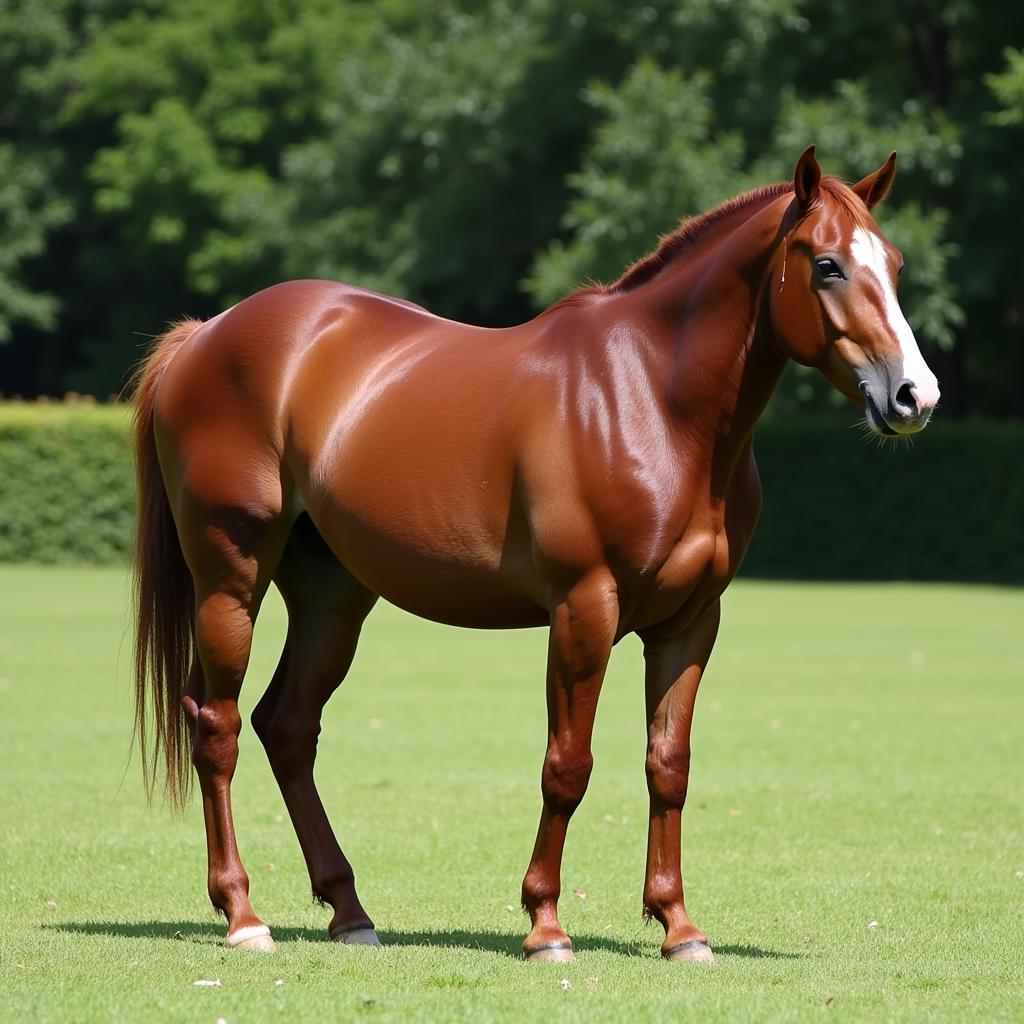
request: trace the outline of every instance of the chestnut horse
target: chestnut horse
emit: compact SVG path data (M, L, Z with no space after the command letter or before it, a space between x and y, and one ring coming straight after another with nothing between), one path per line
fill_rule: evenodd
M230 790L241 723L237 705L259 606L272 580L288 606L288 632L280 664L252 716L296 830L316 897L334 909L328 933L342 943L378 943L315 787L313 769L322 708L349 669L363 622L379 596L429 620L481 628L548 626L547 699L548 739L541 777L543 810L521 897L532 926L523 948L530 960L572 960L572 943L558 921L560 869L567 826L589 783L594 715L611 647L632 631L644 642L650 815L643 909L665 926L664 957L712 962L708 940L685 910L680 863L680 823L690 763L689 735L695 695L718 631L720 597L739 566L759 514L761 494L751 435L788 359L814 367L864 411L870 429L884 435L920 431L938 400L938 388L895 298L901 258L868 213L892 184L896 155L851 188L821 173L811 146L799 159L793 181L759 188L683 225L612 285L579 290L520 327L484 330L440 318L411 303L338 283L305 279L268 288L208 321L178 323L163 336L141 370L135 402L139 508L137 555L137 715L149 787L161 762L173 803L187 790L189 755L199 778L207 838L209 896L226 917L228 947L273 950L270 931L253 910L232 824Z

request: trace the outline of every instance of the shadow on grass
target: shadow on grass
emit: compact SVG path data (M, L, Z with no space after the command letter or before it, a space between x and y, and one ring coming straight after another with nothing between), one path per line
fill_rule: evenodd
M795 953L761 948L756 946L741 944L713 944L713 948L717 956L764 959L787 960L803 959L806 954L799 952Z
M496 932L451 930L447 931L393 931L384 929L379 932L382 943L389 946L426 946L449 947L489 951L502 954L517 959L522 959L522 936ZM576 952L596 950L611 952L625 956L646 956L651 952L640 944L622 942L601 936L575 935L572 940Z
M88 921L43 924L43 928L50 931L141 939L153 939L215 945L220 945L225 929L221 922L177 921L118 922ZM521 937L493 931L440 930L436 931L405 931L382 929L378 933L383 944L390 947L451 947L497 953L517 960L521 958ZM575 935L573 942L576 952L603 951L627 957L649 958L655 953L648 943L623 942L605 936ZM804 954L762 948L750 945L726 944L712 947L719 956L778 960L801 959ZM280 942L297 942L326 943L330 941L325 932L319 929L278 926L272 928L274 937Z
M173 940L205 944L221 944L226 926L222 922L214 921L202 922L194 921L148 921L131 923L110 921L99 921L48 923L40 927L50 931L141 939L154 939ZM299 941L316 942L326 939L325 933L318 929L287 927L275 927L272 932L275 938L282 941Z

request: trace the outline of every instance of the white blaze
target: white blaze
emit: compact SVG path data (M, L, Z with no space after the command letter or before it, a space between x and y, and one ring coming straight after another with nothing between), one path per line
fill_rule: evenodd
M856 262L876 278L883 297L884 315L900 347L902 358L902 376L912 382L919 402L924 406L932 406L938 401L939 391L937 379L923 359L912 330L901 309L887 268L885 251L880 238L860 227L855 227L851 243L851 252Z

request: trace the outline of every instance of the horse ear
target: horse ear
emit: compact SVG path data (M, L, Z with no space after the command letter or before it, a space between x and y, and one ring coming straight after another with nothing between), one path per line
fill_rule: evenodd
M852 186L852 190L861 198L869 210L882 201L888 192L893 182L895 174L896 155L895 150L880 168L867 176Z
M794 177L794 187L797 200L802 214L808 212L818 201L821 176L821 170L815 157L815 147L812 143L801 155L796 165Z

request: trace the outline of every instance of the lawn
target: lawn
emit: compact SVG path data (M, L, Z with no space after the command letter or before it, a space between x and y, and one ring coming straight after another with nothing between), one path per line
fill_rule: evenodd
M640 920L646 829L642 692L638 644L628 639L616 651L598 715L593 782L569 834L563 879L562 919L577 946L576 964L530 965L517 959L526 924L517 900L536 828L543 739L543 631L487 633L446 629L381 606L371 618L352 675L327 710L318 769L321 791L358 874L362 900L377 922L384 949L340 947L324 939L328 912L312 903L299 850L259 744L246 728L234 788L236 824L256 906L280 943L275 956L229 952L219 945L224 930L205 897L205 845L197 803L181 819L145 802L131 749L125 578L116 570L22 568L0 566L0 1018L6 1021L130 1020L255 1022L267 1020L594 1021L1021 1021L1024 1011L1024 592L979 587L737 583L726 596L722 633L698 702L684 852L688 905L719 955L712 969L659 960L660 928ZM268 678L281 643L283 612L277 600L267 602L243 699L248 713Z

